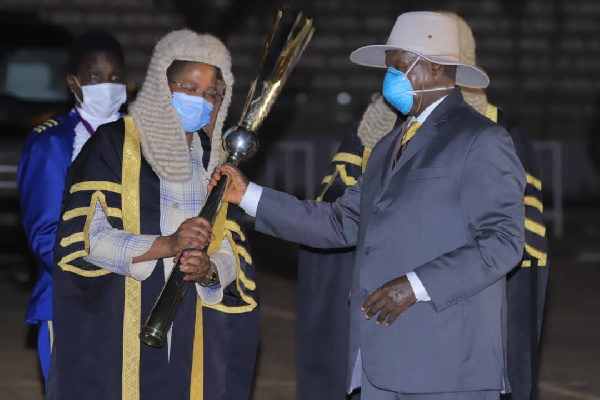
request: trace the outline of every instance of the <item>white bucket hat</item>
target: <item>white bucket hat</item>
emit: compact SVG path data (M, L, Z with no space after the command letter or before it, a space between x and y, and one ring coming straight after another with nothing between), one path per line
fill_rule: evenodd
M452 65L457 67L456 80L457 85L475 88L486 88L490 81L486 73L475 65L461 62L460 51L459 33L457 23L450 17L434 12L408 12L399 16L385 45L371 45L362 47L354 51L350 56L350 60L355 63L364 66L385 68L385 51L390 50L400 50L412 52L431 62L442 65Z

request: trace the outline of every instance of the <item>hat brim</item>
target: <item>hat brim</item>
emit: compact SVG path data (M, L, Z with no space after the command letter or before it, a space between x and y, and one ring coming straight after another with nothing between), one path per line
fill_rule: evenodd
M451 65L457 67L456 80L457 85L475 88L486 88L490 82L488 75L480 67L453 61L443 57L438 57L426 56L413 49L403 48L386 45L370 45L359 48L351 53L350 59L353 63L364 66L382 68L386 68L385 59L385 52L389 50L399 50L412 52L427 60L440 65Z

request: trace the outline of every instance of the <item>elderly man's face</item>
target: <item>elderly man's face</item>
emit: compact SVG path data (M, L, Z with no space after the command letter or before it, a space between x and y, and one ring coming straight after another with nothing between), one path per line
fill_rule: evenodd
M406 74L411 65L418 59L416 63L409 72L407 76L412 85L414 91L418 91L424 89L433 88L437 86L443 67L437 64L432 63L424 59L419 59L415 53L399 50L387 50L385 61L387 66L395 69ZM429 100L437 96L430 93L417 92L414 96L413 106L407 115L416 115L433 102Z
M411 52L398 50L387 50L386 53L385 62L387 67L390 67L395 69L406 74L408 70L418 57L417 55ZM408 76L409 79L414 88L420 87L421 82L417 79L415 77L419 76L417 69L420 69L419 61L411 70Z

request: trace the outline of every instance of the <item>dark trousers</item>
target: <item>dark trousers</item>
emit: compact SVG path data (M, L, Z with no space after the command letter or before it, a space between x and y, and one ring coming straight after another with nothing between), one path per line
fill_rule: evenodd
M306 248L302 248L299 255L297 321L298 350L297 365L298 400L347 400L347 379L346 375L348 356L349 309L348 297L350 291L353 260L353 251L345 250L324 251ZM359 399L358 395L352 395L352 400Z

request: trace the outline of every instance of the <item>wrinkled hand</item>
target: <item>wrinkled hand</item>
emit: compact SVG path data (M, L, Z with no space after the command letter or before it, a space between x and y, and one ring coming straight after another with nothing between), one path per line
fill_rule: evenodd
M195 217L186 220L180 225L176 232L169 236L169 249L170 255L174 255L178 254L185 249L202 249L208 245L214 238L214 237L210 223L205 218Z
M362 305L362 311L366 311L366 319L370 319L379 312L376 322L378 325L384 322L388 318L386 325L391 325L399 315L411 306L417 301L416 297L406 276L402 276L387 283L382 286L373 293L371 293Z
M180 266L180 270L186 274L184 280L200 282L200 280L204 282L210 278L209 274L211 273L211 264L209 256L204 251L189 249L184 251L180 258L181 262ZM174 263L177 261L175 257Z
M222 166L218 166L213 174L208 186L209 191L214 187L221 178L221 174L227 175L228 177L226 188L223 198L223 201L238 205L241 201L247 189L249 182L246 176L237 168L227 164Z

